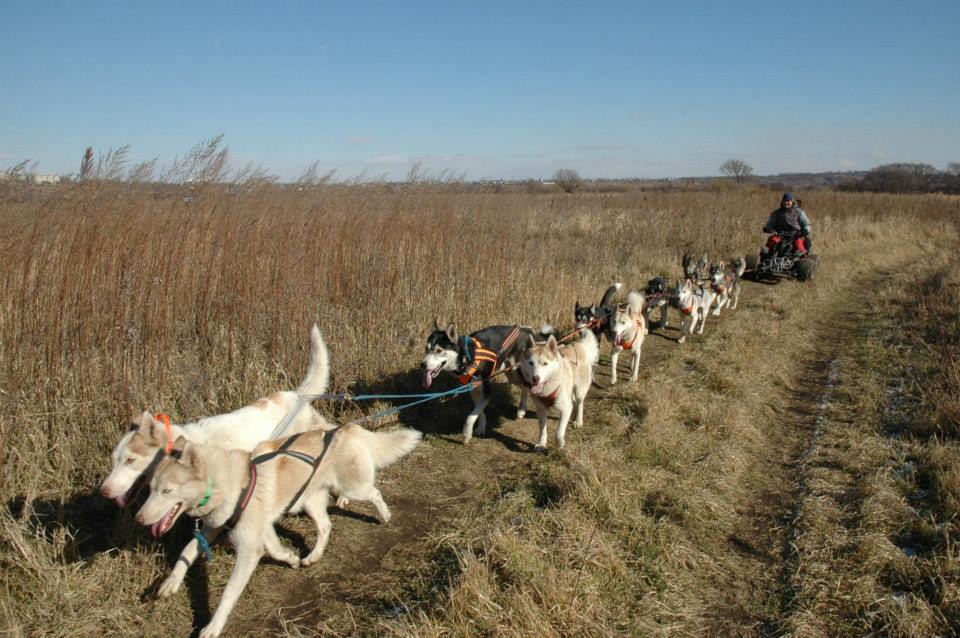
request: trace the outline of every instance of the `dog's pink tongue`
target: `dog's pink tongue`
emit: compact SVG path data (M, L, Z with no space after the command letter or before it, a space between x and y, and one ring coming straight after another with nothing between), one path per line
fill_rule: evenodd
M433 374L431 370L425 368L423 375L422 384L424 388L428 388L431 386L433 378Z
M617 333L614 338L614 344L617 346L621 346L623 341L623 336L619 333Z
M531 391L533 394L538 395L542 394L544 386L544 382L540 382L532 386Z
M161 530L164 521L166 517L165 517L158 521L151 526L151 533L154 538L158 538L161 534L160 530Z

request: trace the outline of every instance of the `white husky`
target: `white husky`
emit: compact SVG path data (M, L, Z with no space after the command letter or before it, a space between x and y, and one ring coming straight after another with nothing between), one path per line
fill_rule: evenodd
M613 345L611 352L611 372L610 385L617 384L617 364L620 353L626 350L632 351L633 355L631 370L631 381L637 380L642 345L647 331L647 326L644 314L645 297L642 292L632 291L627 296L626 304L620 305L615 308L611 321L611 328Z
M688 335L692 335L696 327L698 334L703 334L706 318L715 298L715 294L709 285L699 285L688 279L681 284L679 280L674 286L672 292L672 301L681 312L681 319L679 343L684 343Z
M329 358L326 345L318 328L314 325L311 331L311 357L306 377L296 391L277 392L252 404L229 413L208 417L182 425L170 424L168 420L162 420L147 412L132 417L131 427L118 443L112 453L113 468L99 489L103 496L115 500L122 508L130 503L150 477L150 472L171 449L174 441L181 436L193 443L208 444L227 449L233 448L250 451L259 443L267 439L282 420L299 405L301 396L320 394L326 391L329 379ZM301 407L285 433L289 434L316 429L328 429L332 428L310 404Z
M380 520L386 523L392 515L374 483L376 470L389 465L414 449L421 439L420 432L408 429L374 433L352 423L332 432L312 431L262 443L252 453L191 444L179 438L176 447L182 449L179 459L172 455L162 460L151 482L151 495L136 516L139 523L149 526L157 537L169 530L183 512L203 521L203 539L211 539L224 530L236 550L236 562L218 606L209 624L198 634L203 638L219 636L231 611L264 553L295 568L315 563L322 556L332 527L326 511L331 490L351 499L371 502L376 507ZM284 513L305 511L317 526L317 541L312 551L303 559L280 543L273 525ZM179 590L188 567L197 557L197 545L190 545L160 588L159 596L168 597Z
M556 435L558 448L564 448L566 428L574 406L578 407L574 426L582 426L584 400L592 382L593 368L599 356L599 348L596 337L590 330L584 332L581 340L568 345L560 346L552 334L544 344L536 344L530 339L521 357L521 372L525 381L530 385L530 392L536 407L540 431L536 450L545 450L547 445L547 410L555 405L561 414Z

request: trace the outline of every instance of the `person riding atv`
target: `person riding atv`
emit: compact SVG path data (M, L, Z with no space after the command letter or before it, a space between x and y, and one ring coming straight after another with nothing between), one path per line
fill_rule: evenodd
M812 244L810 237L810 221L806 214L796 203L792 194L788 192L783 195L780 208L773 211L762 230L770 235L758 257L747 256L747 266L752 272L752 277L756 279L775 277L779 275L791 275L803 282L811 277L819 261L818 257L810 252Z
M788 192L783 194L780 207L772 212L767 222L763 228L763 232L771 234L765 246L761 249L760 262L764 261L768 253L779 244L787 233L794 235L793 245L795 253L799 256L810 252L812 245L810 238L811 225L808 216L799 206L795 206L795 202L792 193Z

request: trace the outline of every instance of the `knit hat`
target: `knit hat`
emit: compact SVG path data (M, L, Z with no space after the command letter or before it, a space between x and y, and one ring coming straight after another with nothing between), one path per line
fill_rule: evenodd
M794 201L793 195L791 192L788 192L784 193L782 198L781 203L788 201Z

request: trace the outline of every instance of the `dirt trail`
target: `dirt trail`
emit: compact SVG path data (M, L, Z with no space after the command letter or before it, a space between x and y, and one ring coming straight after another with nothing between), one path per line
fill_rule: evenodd
M503 384L487 415L496 415L486 437L475 438L468 447L461 445L459 431L470 401L463 398L409 415L403 423L428 433L420 449L380 476L381 490L394 515L389 525L378 524L366 504L352 505L348 511L332 510L333 530L323 561L307 570L294 570L265 561L254 575L226 630L233 635L276 635L291 621L318 628L349 626L356 619L360 627L368 627L370 615L389 615L402 610L402 601L386 602L383 597L402 567L424 555L424 539L428 532L439 531L452 515L490 500L498 485L530 475L540 457L531 451L538 432L534 413L522 420L506 418L516 410ZM817 406L830 379L829 351L812 354L798 375L798 390L784 412L800 415L787 427L776 429L770 457L756 459L752 471L765 477L766 490L738 511L742 523L729 540L731 551L741 556L757 576L747 597L778 599L764 606L771 614L745 613L743 597L729 601L729 608L714 610L725 628L741 623L762 628L762 634L777 635L781 616L789 606L790 540L803 486L803 464L816 434ZM680 355L675 325L649 335L643 347L642 379L660 373ZM602 356L597 381L586 404L585 430L568 430L568 445L576 445L578 437L590 435L591 413L617 397L628 382L609 388L609 358ZM744 321L791 285L769 286L746 283L742 307L718 321ZM281 523L280 534L303 554L314 541L313 531L305 518L288 518ZM209 613L206 594L194 606L195 621L202 626ZM717 319L711 317L704 335L695 337L684 348L697 348L699 340L710 339ZM208 605L215 606L223 583L214 583ZM628 357L621 357L620 378L628 378ZM821 319L823 334L830 332L831 316ZM554 444L552 419L550 445Z
M442 416L430 415L429 406L404 423L427 432L425 442L414 454L382 473L378 481L394 516L388 525L377 524L367 504L352 505L349 511L332 510L333 532L322 562L299 572L266 561L255 574L244 595L245 601L234 610L228 630L235 635L275 635L286 619L321 627L327 623L342 627L344 620L372 606L389 615L393 610L384 607L383 592L400 562L421 554L416 551L429 531L442 529L445 520L455 513L489 500L497 485L529 475L540 456L532 452L538 431L535 413L531 410L525 419L506 418L517 409L504 383L495 390L499 396L488 408L488 434L463 446L459 430L471 403L464 397L443 406L433 406ZM678 316L671 310L670 325L649 335L643 345L641 380L661 370L685 348L697 348L697 341L711 338L712 316L704 335L692 337L684 347L676 344ZM590 435L591 414L629 388L629 356L620 357L618 386L609 386L609 347L603 344L598 373L585 408L585 430L568 429L568 445L576 445L578 437ZM313 530L304 518L287 518L281 525L280 534L305 554L314 540ZM779 294L778 287L746 284L743 296L759 306L766 298ZM718 321L742 320L751 311L743 306L737 312ZM556 419L551 416L549 446L555 446ZM194 610L196 618L203 618L204 610ZM209 603L216 606L216 592ZM396 601L398 611L403 603Z

